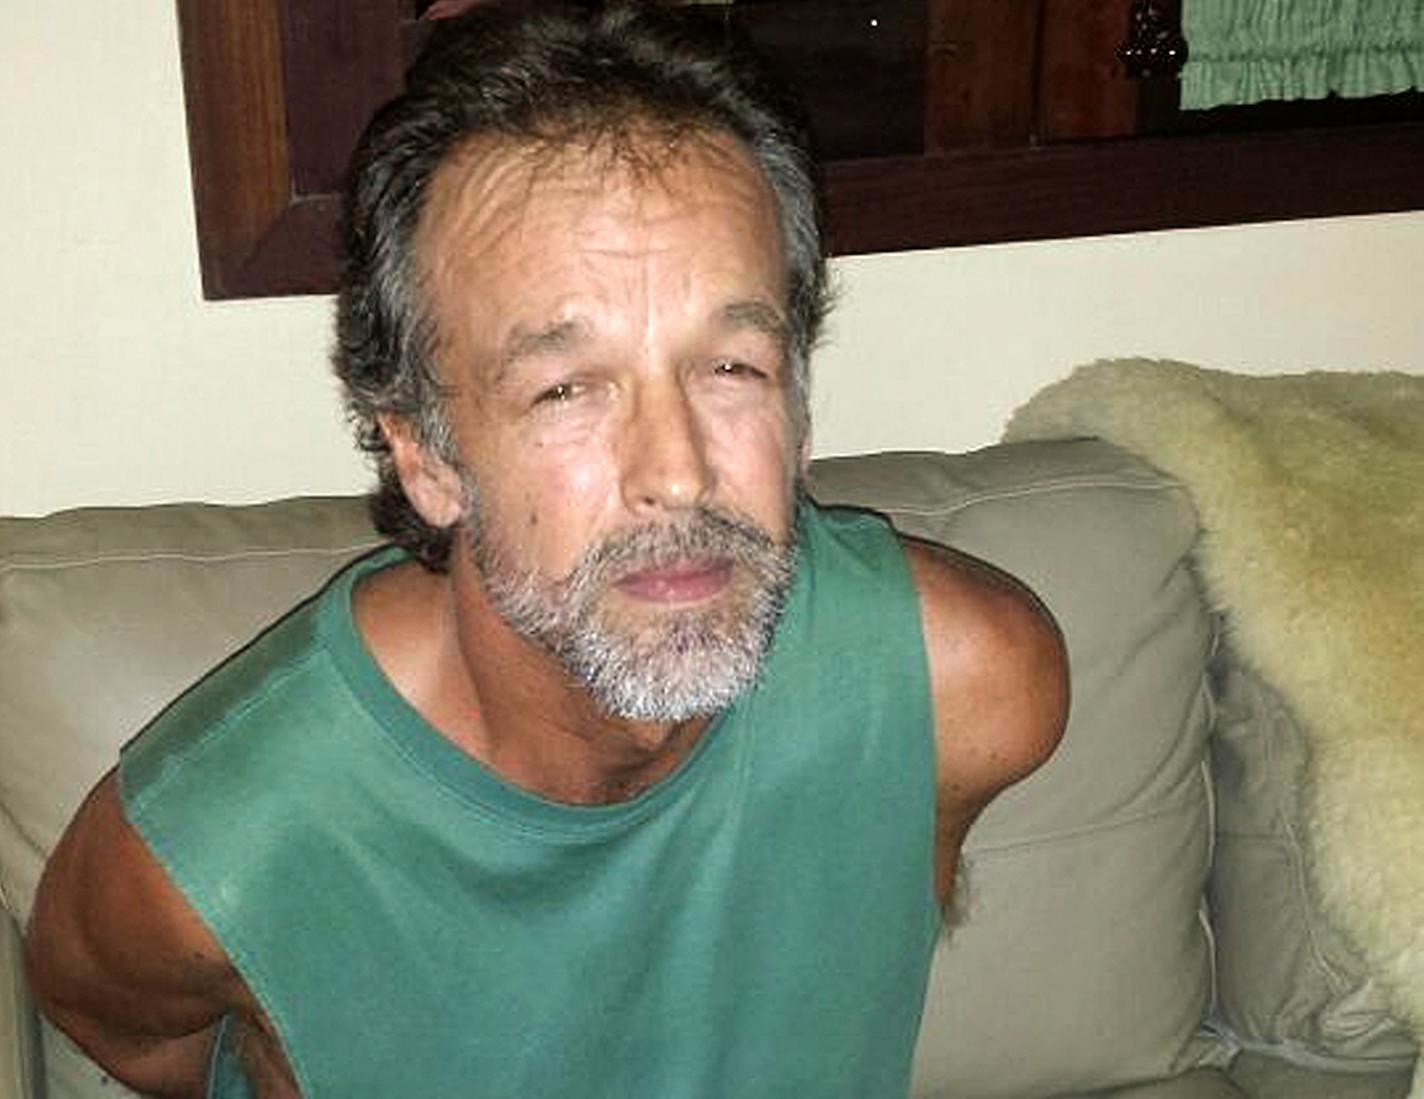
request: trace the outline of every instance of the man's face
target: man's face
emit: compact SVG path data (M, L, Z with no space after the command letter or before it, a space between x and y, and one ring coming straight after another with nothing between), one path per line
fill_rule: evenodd
M729 139L689 134L672 143L648 133L630 159L601 147L551 152L485 145L460 154L437 174L420 237L453 436L461 459L462 503L471 555L491 602L510 627L553 652L611 714L641 720L678 720L722 708L753 679L791 576L795 472L781 238L769 190L745 153Z

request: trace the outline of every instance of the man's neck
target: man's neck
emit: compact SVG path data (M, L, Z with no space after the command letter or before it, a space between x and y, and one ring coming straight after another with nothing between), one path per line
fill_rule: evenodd
M629 800L672 772L711 724L707 717L679 723L637 722L608 717L550 654L513 632L490 606L476 576L458 566L449 574L433 574L410 562L376 572L359 583L352 599L356 627L381 670L399 693L433 729L506 781L552 800L573 804L603 804Z

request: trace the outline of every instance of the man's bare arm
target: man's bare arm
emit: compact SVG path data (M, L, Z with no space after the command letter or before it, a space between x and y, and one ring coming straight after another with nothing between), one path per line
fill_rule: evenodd
M961 844L976 816L1000 791L1030 774L1054 751L1066 723L1069 699L1067 658L1057 626L1032 594L1008 576L977 560L926 543L908 542L905 548L920 599L935 716L937 779L937 891L942 903L949 903Z
M203 1096L209 1054L217 1023L228 1010L241 1006L245 991L212 935L179 894L123 816L113 772L90 794L54 851L43 875L26 936L25 964L29 980L42 1011L117 1079L146 1094L177 1099Z

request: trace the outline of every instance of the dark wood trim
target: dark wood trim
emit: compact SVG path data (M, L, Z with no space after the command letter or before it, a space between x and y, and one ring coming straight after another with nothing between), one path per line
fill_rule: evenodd
M1146 138L829 164L825 171L826 211L831 249L835 254L892 251L1313 217L1424 209L1424 122L1388 126L1210 136Z
M1040 38L1036 45L1037 83L1034 98L1034 136L1041 142L1121 137L1142 133L1140 102L1148 82L1130 78L1113 50L1103 50L1103 43L1122 42L1133 0L1044 0L1040 25Z
M928 31L926 45L926 104L923 148L931 155L950 148L1015 145L1031 139L1034 121L1037 42L1042 0L932 0L928 5Z
M281 0L253 0L246 4L225 4L220 13L206 8L208 0L179 0L180 40L199 246L205 295L211 298L239 296L234 288L253 248L280 222L288 199L290 168L281 75Z
M343 0L335 18L329 0L177 0L203 294L210 299L330 292L339 271L337 235L341 167L365 118L399 90L402 65L401 24L389 0Z
M1131 138L1043 145L992 146L911 156L832 162L824 168L830 249L841 255L1319 216L1424 208L1424 124L1416 120L1375 127ZM354 126L395 90L409 26L394 12L391 0L340 0L341 28L309 26L331 0L178 0L202 281L208 299L330 293L337 285L339 198L334 189L333 148L310 149L314 122L330 109L343 142L350 141ZM933 11L971 11L940 0ZM952 35L952 24L935 24L932 35ZM293 81L306 88L292 105Z
M266 226L265 232L242 251L203 260L204 296L213 300L275 296L326 294L336 291L343 265L338 245L341 199L337 193L292 197Z

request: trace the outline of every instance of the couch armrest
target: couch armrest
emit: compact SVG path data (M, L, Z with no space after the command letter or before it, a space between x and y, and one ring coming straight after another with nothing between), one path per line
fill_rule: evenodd
M39 1060L36 1018L24 979L21 962L21 939L18 925L8 912L0 912L0 1099L38 1099Z

